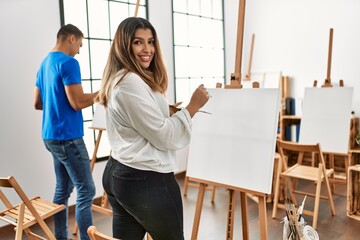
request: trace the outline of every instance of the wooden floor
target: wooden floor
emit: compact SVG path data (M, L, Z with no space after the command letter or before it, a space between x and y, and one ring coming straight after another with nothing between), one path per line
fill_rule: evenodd
M321 240L331 240L335 239L342 240L346 240L359 239L360 233L360 221L355 220L346 216L346 185L336 185L334 200L336 215L331 218L329 207L326 201L321 200L318 227L317 231ZM226 239L225 232L226 228L228 201L228 192L226 189L216 188L215 202L212 204L210 200L210 192L206 191L202 212L198 236L198 240L217 240ZM188 240L191 236L194 216L198 190L197 188L189 188L187 196L183 198L184 212L184 223L185 239ZM267 203L268 240L278 240L282 239L282 232L283 226L281 221L285 213L283 209L278 209L277 219L271 219L272 211L272 203ZM256 240L260 239L259 225L257 205L252 199L248 198L248 217L249 224L250 240ZM101 232L111 235L111 219L98 213L94 213L94 224ZM242 239L241 219L239 195L237 195L234 229L234 240ZM0 240L13 240L15 235L12 229L4 226L0 231ZM71 232L74 221L74 217L72 213L69 222ZM305 205L309 208L312 204L312 199L308 197ZM182 188L184 176L179 174L178 179ZM305 215L305 220L311 226L312 218ZM48 221L49 227L53 227L52 221ZM37 228L33 228L35 232L42 233ZM76 240L80 238L74 235L72 239ZM304 186L305 189L313 186ZM302 200L301 195L298 200Z

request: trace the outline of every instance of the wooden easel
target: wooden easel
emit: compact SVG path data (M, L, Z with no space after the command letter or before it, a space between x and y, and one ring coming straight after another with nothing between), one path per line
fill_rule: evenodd
M194 218L194 223L192 231L191 240L196 240L198 233L201 214L204 196L206 186L211 185L228 189L229 194L228 209L228 213L226 229L226 240L233 240L233 230L235 211L236 192L240 192L242 227L243 239L248 240L249 238L248 218L247 209L247 201L246 194L250 193L259 197L259 205L258 203L260 226L260 239L263 240L268 239L267 234L266 202L266 194L262 193L254 192L247 190L217 183L194 178L190 178L190 180L200 183L199 188L198 197L196 205L196 210Z
M196 240L197 238L202 208L205 190L208 185L216 186L225 188L229 190L228 212L226 230L226 240L233 240L233 231L235 208L235 192L239 192L240 194L243 237L244 240L248 240L249 238L248 216L247 211L247 195L248 193L258 197L258 201L260 226L260 240L267 240L267 229L266 206L266 198L267 194L248 190L218 183L195 178L189 177L189 180L200 183L193 226L191 238L192 240ZM231 74L230 84L224 86L224 88L231 89L238 88L242 88L241 81L241 64L242 56L243 36L245 12L245 0L239 0L239 7L237 37L235 68L235 73ZM254 81L253 88L259 88L259 83ZM216 88L220 88L223 84L218 83Z
M327 72L326 78L322 87L333 87L332 83L331 82L331 71L332 55L333 37L333 28L330 28L329 37L328 55ZM342 87L344 86L344 84L343 80L339 80L339 86ZM314 82L313 86L316 87L317 87L317 80L314 80Z
M191 144L189 150L188 177L193 181L200 183L191 239L196 239L198 230L205 187L209 185L226 188L229 192L229 201L226 231L227 239L233 239L233 226L235 214L235 192L239 190L241 199L243 233L244 239L249 239L248 228L246 194L250 193L259 198L260 225L261 239L267 238L266 210L265 197L271 192L271 188L273 165L273 154L274 154L280 95L280 91L275 89L232 89L228 90L220 89L208 90L213 97L206 108L213 111L213 115L200 115L195 119ZM245 136L252 136L258 131L260 126L263 132L267 132L267 139L272 139L274 145L262 144L257 143L260 139L251 140ZM244 119L247 114L253 114L253 119L264 118L263 124L246 124L248 118ZM249 186L251 176L247 173L258 172L257 184ZM257 155L258 151L252 151L263 147L268 150L264 156ZM260 110L260 106L265 103L273 103ZM219 107L227 104L231 104L222 109ZM270 99L266 93L272 92ZM259 163L251 166L252 161ZM219 123L224 123L224 127L220 127ZM223 151L213 151L217 148ZM253 111L256 107L259 107L257 111ZM248 104L236 104L246 102ZM254 142L254 145L247 143ZM260 173L263 169L266 172ZM250 131L246 130L250 127Z
M245 76L244 80L251 80L251 73L252 59L254 46L255 34L252 34L251 47L250 49L249 60L247 72Z
M198 199L197 203L196 208L197 209L195 214L193 231L191 240L195 240L197 236L198 230L199 220L200 222L201 209L203 200L204 188L209 184L215 187L218 186L223 187L227 189L229 193L228 208L228 212L226 230L226 240L233 240L233 230L235 210L235 203L236 197L235 193L237 190L240 194L241 212L243 235L243 239L245 240L249 239L248 215L247 212L247 196L251 196L251 198L256 198L256 202L258 203L259 212L260 228L260 239L264 240L267 239L267 230L266 207L266 200L267 194L255 192L239 188L235 188L231 186L224 185L216 183L210 183L206 181L194 180L200 182L200 186L198 195ZM228 89L241 88L241 79L239 84L233 81L231 85L224 85ZM259 88L259 82L253 82L253 88ZM236 76L236 74L233 75Z
M327 68L327 73L325 81L324 79L324 84L320 87L333 87L332 83L331 82L331 70L332 56L333 36L333 32L334 32L333 28L330 28L329 35L328 59ZM347 184L347 174L349 165L351 161L351 158L350 153L343 155L339 155L344 157L345 167L345 178L343 177L336 176L336 178L329 180L333 183ZM334 153L324 153L325 157L326 155L328 156L330 168L334 168ZM339 80L339 87L344 87L344 82L341 78L341 80ZM331 184L332 192L333 194L335 190L334 188L334 184ZM314 80L314 82L313 87L317 87L317 80ZM315 158L312 158L312 162L313 160Z

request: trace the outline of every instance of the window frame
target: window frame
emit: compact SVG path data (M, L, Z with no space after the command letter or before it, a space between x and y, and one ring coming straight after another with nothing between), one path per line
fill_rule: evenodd
M183 98L185 97L187 101L189 101L192 93L196 85L195 83L189 89L186 96L180 97L178 91L178 85L177 81L182 81L180 80L185 79L189 81L189 86L191 80L197 81L199 83L205 83L205 86L209 88L215 88L216 86L215 82L219 82L225 85L226 81L226 62L225 39L225 30L224 7L224 0L220 0L222 9L221 12L221 18L214 18L213 15L210 17L206 16L202 16L201 13L197 14L189 13L189 11L185 11L181 12L181 11L174 10L174 1L177 0L172 0L172 7L171 12L172 10L173 36L173 52L174 58L173 56L174 77L173 75L174 83L174 92L175 102L179 102L181 101L185 103ZM208 19L216 21L221 21L222 31L222 48L223 62L222 69L223 69L221 77L212 76L212 77L202 75L195 77L190 75L183 77L177 75L177 72L179 64L177 64L177 53L176 48L181 47L188 48L188 50L192 48L198 47L200 50L204 45L198 46L192 46L188 44L180 45L176 45L176 38L175 34L176 30L176 21L175 23L176 14L183 14L189 17L197 17L200 19ZM211 78L215 81L212 83L207 83L206 79ZM204 2L204 0L198 0L199 3ZM185 0L187 5L190 0ZM209 0L212 4L213 4L213 0ZM216 79L221 79L221 81L216 81ZM201 9L198 11L201 12Z

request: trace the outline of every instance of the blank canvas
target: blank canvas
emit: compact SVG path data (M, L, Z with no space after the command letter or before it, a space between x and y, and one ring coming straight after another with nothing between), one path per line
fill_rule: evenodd
M192 138L190 142L188 159L187 176L213 182L262 193L271 193L274 157L280 105L280 93L279 89L260 89L243 89L209 89L209 92L212 97L202 109L212 114L197 113L193 120Z
M323 152L342 153L347 154L349 146L349 137L353 91L353 87L331 87L313 88L306 88L302 105L302 112L300 130L299 142L312 144L319 143Z
M103 105L97 104L95 110L95 112L93 118L91 127L93 128L100 129L106 129L106 113L105 109Z

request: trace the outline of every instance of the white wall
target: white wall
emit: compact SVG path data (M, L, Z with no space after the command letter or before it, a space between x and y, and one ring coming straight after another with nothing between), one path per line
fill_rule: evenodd
M172 8L171 1L167 0L168 1L160 0L148 0L149 20L152 24L156 30L158 35L162 52L165 62L167 65L167 70L169 78L169 83L167 97L169 102L172 103L175 101L174 90L174 83L173 79L174 74L173 57L173 42L172 25L173 27L172 18Z
M46 152L41 140L41 113L35 111L32 105L32 96L35 80L35 74L41 60L49 49L54 46L56 33L60 25L58 1L36 0L29 1L21 0L6 0L0 2L0 26L1 32L0 43L1 63L0 67L1 79L1 90L0 101L2 112L1 123L2 127L0 145L0 176L14 175L29 195L40 195L52 200L54 180L51 158Z
M278 0L248 0L246 4L246 14L243 57L243 72L247 65L251 34L256 33L252 70L257 71L281 71L292 78L292 96L301 97L305 86L312 86L314 78L322 83L326 76L327 56L329 28L334 28L332 79L334 84L340 79L344 79L346 85L355 87L354 107L357 115L360 115L358 70L360 65L360 14L360 1L356 0L304 0L300 1ZM55 37L60 25L58 0L0 0L0 58L1 87L0 102L2 111L0 147L0 176L14 175L30 196L40 195L47 199L52 199L55 181L51 157L43 145L41 138L41 112L34 110L32 105L35 76L40 63L47 53L55 45ZM173 69L171 0L149 0L149 19L157 29L170 78L168 96L169 102L174 102L173 83ZM226 76L229 78L234 69L237 23L238 0L225 0ZM102 195L101 179L104 162L95 165L94 176L97 187L97 197ZM75 203L75 196L72 196L71 203Z

